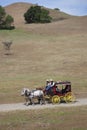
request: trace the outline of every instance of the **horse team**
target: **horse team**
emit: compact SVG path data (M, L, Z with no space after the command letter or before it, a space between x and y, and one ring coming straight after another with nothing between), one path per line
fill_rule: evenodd
M37 99L39 104L45 104L45 96L44 98L45 94L45 93L43 89L41 88L36 89L31 91L27 88L23 88L22 92L21 93L22 96L25 96L25 101L26 99L25 105L34 104L35 104L35 99ZM47 78L46 83L46 87L44 88L48 90L47 91L56 84L55 83L53 80L54 79L49 79L49 81Z
M26 100L25 105L29 106L27 105L31 104L30 105L34 104L33 105L37 102L34 101L37 100L39 105L40 103L41 105L46 103L45 102L44 94L43 90L39 90L38 88L38 90L36 89L31 91L27 88L23 88L23 90L21 92L21 96L25 96L25 102Z

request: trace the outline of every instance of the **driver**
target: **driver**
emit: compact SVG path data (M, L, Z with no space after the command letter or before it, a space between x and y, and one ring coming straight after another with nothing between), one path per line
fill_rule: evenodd
M51 80L46 80L46 89L47 91L55 85L55 81L54 83L53 79L49 79Z

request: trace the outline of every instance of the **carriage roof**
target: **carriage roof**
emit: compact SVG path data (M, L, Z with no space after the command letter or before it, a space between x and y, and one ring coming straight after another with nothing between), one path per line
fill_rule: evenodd
M56 82L57 86L58 84L61 85L71 85L71 82L69 81L59 81L61 82Z

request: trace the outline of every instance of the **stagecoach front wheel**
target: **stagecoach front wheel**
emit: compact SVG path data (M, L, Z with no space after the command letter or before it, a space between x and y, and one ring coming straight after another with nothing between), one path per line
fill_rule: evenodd
M60 97L58 95L54 95L52 98L52 102L53 104L60 103Z
M75 102L75 98L74 94L73 94L70 92L65 95L66 99L67 104L68 103L71 102Z

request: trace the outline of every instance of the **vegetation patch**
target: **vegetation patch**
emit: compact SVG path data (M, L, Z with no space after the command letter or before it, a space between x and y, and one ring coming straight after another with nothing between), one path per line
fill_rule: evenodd
M73 107L69 108L65 109L66 108L57 108L51 109L37 110L21 111L10 112L4 113L0 113L0 129L3 130L3 129L6 130L12 129L16 130L17 129L22 130L27 129L25 130L29 130L33 129L32 130L36 129L45 130L54 130L52 129L58 130L58 127L61 130L65 129L66 130L86 130L87 126L86 121L87 123L87 115L85 113L87 112L87 108L86 106L84 107L78 108L80 107L72 108ZM78 119L79 117L79 121ZM76 120L73 120L74 119Z

